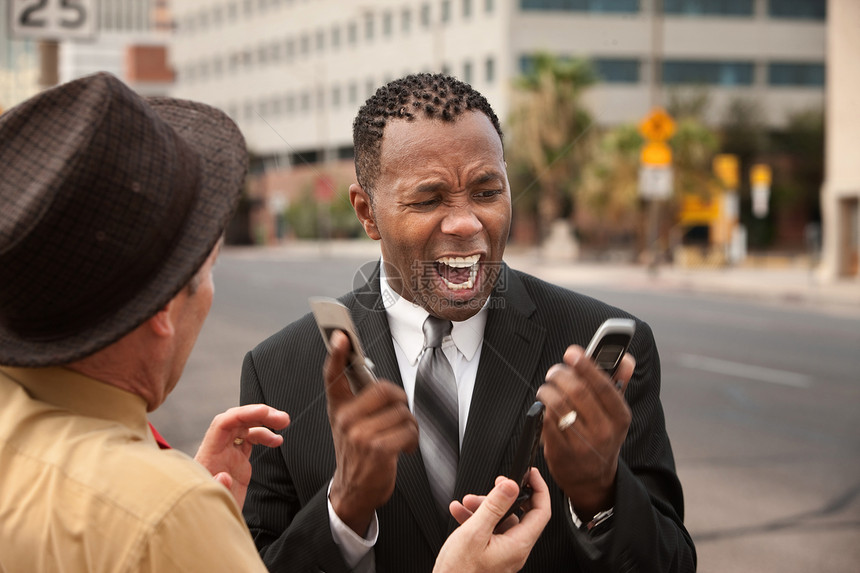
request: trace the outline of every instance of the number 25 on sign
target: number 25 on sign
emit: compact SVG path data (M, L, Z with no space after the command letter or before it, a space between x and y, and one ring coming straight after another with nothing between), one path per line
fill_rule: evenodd
M9 26L11 38L20 39L52 40L56 41L82 39L92 39L96 34L96 0L8 0L11 2L9 14Z

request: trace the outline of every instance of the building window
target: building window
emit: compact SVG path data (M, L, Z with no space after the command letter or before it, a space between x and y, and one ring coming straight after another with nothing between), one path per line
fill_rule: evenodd
M325 34L324 30L317 30L315 37L315 50L319 53L324 52L325 40Z
M374 16L371 12L365 16L364 29L364 34L366 42L372 42L374 35Z
M228 71L233 72L237 71L240 65L241 59L241 52L235 52L230 54L228 61Z
M442 23L446 23L450 22L451 18L451 7L450 0L442 0L441 5L440 19Z
M310 50L310 36L306 34L301 36L299 43L299 53L304 56L308 55Z
M484 9L487 14L492 13L494 10L494 0L485 0L484 5Z
M690 84L714 85L727 86L747 86L753 84L754 66L752 62L736 61L715 61L671 60L663 62L662 71L662 82L667 85Z
M472 15L472 0L462 0L462 14L464 19L469 19Z
M338 86L333 86L331 93L331 107L335 108L339 107L341 102L341 88Z
M337 148L337 159L343 160L354 159L354 149L351 145L349 146L343 146Z
M292 38L288 38L285 42L285 58L288 62L292 60L295 54L295 42Z
M627 59L597 58L592 61L596 73L600 80L607 83L638 83L640 80L640 61L636 59Z
M348 86L347 93L348 101L350 105L354 105L358 103L358 87L355 82L351 82Z
M485 62L485 79L486 83L490 84L495 81L495 61L493 57L488 57Z
M309 111L310 107L310 93L306 91L300 94L299 107L300 111L304 112Z
M376 91L376 85L373 79L366 80L365 93L365 99L369 99Z
M814 87L823 87L825 84L825 65L821 63L798 63L782 62L768 64L768 85L775 86Z
M700 16L704 15L727 16L752 16L754 12L753 0L664 0L663 8L665 14L680 15L693 15Z
M275 41L270 44L270 57L272 61L277 62L281 60L282 54L282 45L279 41Z
M391 11L386 11L382 17L382 33L385 38L390 38L392 34L393 25L392 24L393 19Z
M429 28L431 24L431 8L428 3L424 3L421 7L420 16L421 26L425 28Z
M333 50L339 49L340 45L340 29L337 25L331 29L331 45Z
M826 20L826 0L769 0L768 7L768 13L771 17L780 18L795 18L821 20Z
M469 60L463 63L463 81L468 84L472 84L472 64Z
M401 13L401 30L404 35L409 33L411 28L411 12L409 8L404 8Z
M295 97L293 94L287 94L286 99L285 106L287 114L292 114L295 110L295 104L296 106Z
M357 25L353 20L347 24L347 41L350 46L354 46L357 42Z
M520 0L521 9L525 11L538 10L565 11L591 12L602 13L638 13L640 10L640 0Z

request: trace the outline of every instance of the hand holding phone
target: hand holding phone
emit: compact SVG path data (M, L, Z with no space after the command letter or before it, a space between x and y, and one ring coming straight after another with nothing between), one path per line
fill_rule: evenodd
M373 371L373 363L364 355L360 340L348 309L341 303L335 299L324 297L310 297L309 302L328 352L332 352L330 340L335 330L342 330L350 340L351 349L345 373L349 382L353 394L357 394L365 387L377 381L376 377Z
M622 358L629 346L635 331L635 321L631 319L612 318L605 321L597 330L585 351L586 356L590 358L612 379L617 371Z
M530 499L532 491L527 482L529 470L533 465L539 446L545 408L543 402L535 401L526 413L526 417L522 432L515 453L510 473L506 475L520 486L520 492L515 502L502 518L500 523L510 515L516 512L519 517L524 509L524 504Z

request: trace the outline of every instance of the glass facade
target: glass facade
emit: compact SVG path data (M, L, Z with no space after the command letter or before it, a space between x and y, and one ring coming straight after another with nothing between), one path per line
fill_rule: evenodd
M627 59L597 58L592 61L596 73L601 81L609 83L638 83L640 80L640 61L637 59Z
M607 13L636 13L640 11L640 0L520 0L521 9L525 11L573 11Z
M754 66L752 62L736 61L707 61L685 60L668 60L663 62L662 71L662 79L664 84L669 85L695 84L704 85L735 86L748 86L753 84Z
M768 65L768 84L772 86L819 87L823 87L825 83L825 65L822 63L799 63L783 62L777 63L775 62Z
M768 0L768 12L769 16L777 18L792 18L826 20L826 0Z
M663 0L663 9L665 14L676 15L709 16L752 16L754 12L754 4L753 0Z

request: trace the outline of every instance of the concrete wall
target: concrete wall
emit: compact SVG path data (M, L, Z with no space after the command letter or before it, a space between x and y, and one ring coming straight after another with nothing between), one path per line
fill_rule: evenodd
M860 3L855 0L829 0L828 11L827 113L826 118L825 165L825 183L822 190L822 203L824 223L824 246L821 270L822 276L829 279L847 275L858 276L857 261L860 244L860 212L857 205L860 200L860 115L860 16Z

